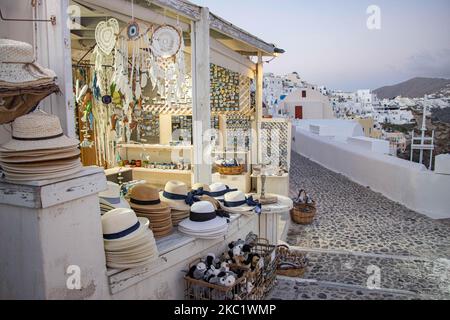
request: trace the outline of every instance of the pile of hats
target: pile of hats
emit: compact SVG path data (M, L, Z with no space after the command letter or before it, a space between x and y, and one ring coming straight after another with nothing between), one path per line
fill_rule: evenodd
M106 262L107 266L111 268L121 269L134 268L147 264L153 260L157 259L159 255L153 234L149 227L149 220L141 217L138 218L133 210L125 208L118 208L105 213L102 217L102 223Z
M192 194L188 192L188 188L186 184L182 182L178 181L168 181L165 186L164 190L160 192L159 196L162 202L166 204L171 210L172 224L176 226L183 220L189 216L190 209L190 205L194 201Z
M222 209L227 212L236 214L251 215L255 213L261 214L261 205L257 201L253 200L252 196L248 197L241 191L234 191L225 194L223 202L221 202Z
M150 227L155 237L158 238L169 235L172 231L172 223L171 210L168 205L160 201L158 190L150 185L148 184L138 184L131 189L130 194L130 200L131 208L135 211L138 216L146 218L150 221Z
M216 210L213 204L208 201L199 201L191 205L189 218L188 218L179 223L178 230L183 233L197 238L206 239L213 239L220 238L226 235L228 231L228 219L217 216Z
M103 191L99 193L99 197L101 213L102 215L111 210L118 208L130 208L129 204L121 195L121 189L119 185L111 181L107 181L107 190Z
M65 136L61 127L59 117L39 111L16 118L12 125L12 139L8 142L0 147L0 164L8 181L25 181L44 180L62 177L76 173L81 170L82 166L80 160L80 152L78 148L79 141Z
M239 189L231 188L223 183L219 182L218 182L211 184L209 187L210 191L206 192L203 193L211 197L212 197L221 202L223 202L225 194L236 191Z
M56 75L53 71L43 68L35 63L33 49L30 44L8 39L0 39L0 99L2 102L0 105L0 124L8 123L20 116L24 115L33 110L42 99L55 92L60 92L56 82Z

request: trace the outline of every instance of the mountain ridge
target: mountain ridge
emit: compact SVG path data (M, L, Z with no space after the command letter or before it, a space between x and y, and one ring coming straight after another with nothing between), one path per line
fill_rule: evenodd
M439 78L416 77L397 84L381 87L373 91L377 95L379 99L391 99L399 96L411 98L420 98L426 95L434 94L439 92L444 89L450 90L450 79Z

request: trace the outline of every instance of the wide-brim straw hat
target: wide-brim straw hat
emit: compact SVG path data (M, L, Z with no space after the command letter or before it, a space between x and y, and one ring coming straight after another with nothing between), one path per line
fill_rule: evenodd
M104 242L107 243L123 242L130 241L146 232L149 227L149 220L145 218L137 217L133 210L124 208L118 208L105 213L102 217L101 216Z
M182 182L178 181L168 181L165 186L164 191L159 192L159 196L162 202L166 203L170 208L178 210L190 210L190 206L186 202L184 199L171 199L165 196L166 193L182 197L187 197L188 193L188 189L186 184Z
M225 184L221 182L218 182L214 183L209 186L210 190L210 195L217 200L222 201L223 201L224 197L225 194L233 191L237 190L237 189L230 187ZM221 195L216 195L216 194L220 194Z
M7 39L0 39L0 61L1 65L0 70L0 82L2 88L17 87L23 87L53 83L56 79L56 75L52 70L46 69L38 65L34 60L34 55L32 46L28 43Z
M7 163L32 163L46 161L58 160L69 159L75 157L80 156L80 150L76 147L71 148L67 150L63 149L63 152L53 153L48 154L44 153L42 154L38 154L35 156L31 152L26 154L16 153L5 153L1 151L2 149L0 148L0 162Z
M225 194L224 198L224 202L221 202L221 206L224 211L231 213L236 213L249 214L257 207L255 206L251 206L246 203L240 204L242 205L232 207L228 206L227 207L227 203L236 203L243 202L247 199L245 194L243 192L239 191L236 191Z
M71 169L66 169L62 171L58 172L51 173L31 174L24 174L22 173L18 174L4 171L5 177L6 180L12 182L18 182L35 181L39 180L40 181L45 180L56 179L70 176L79 172L82 168L81 162L76 165Z
M130 204L121 196L121 189L119 185L111 181L107 181L107 189L105 190L100 192L99 195L100 202L102 205L102 203L106 206L110 206L114 208L130 208Z
M15 120L12 125L12 139L2 146L1 152L6 151L27 151L73 147L78 145L79 141L65 136L61 127L59 119L57 116L48 114L40 111L21 116Z
M201 189L208 192L210 191L210 189L209 185L202 183L196 183L192 185L191 190L197 190Z
M138 211L143 213L147 212L152 213L165 212L169 210L169 206L165 203L160 201L158 189L149 184L138 184L131 189L130 194L130 206L134 209Z

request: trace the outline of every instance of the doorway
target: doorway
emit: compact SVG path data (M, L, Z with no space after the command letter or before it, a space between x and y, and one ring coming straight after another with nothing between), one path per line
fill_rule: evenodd
M295 106L295 119L303 119L303 107L301 106Z

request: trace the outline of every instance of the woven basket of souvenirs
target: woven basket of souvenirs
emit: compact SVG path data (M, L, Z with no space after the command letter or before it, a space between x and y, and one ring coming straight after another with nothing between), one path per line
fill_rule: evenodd
M307 269L308 260L304 253L296 250L291 250L288 246L284 245L278 245L277 250L278 257L277 274L279 275L291 277L302 277Z
M293 209L291 211L291 217L294 222L298 224L305 225L311 224L315 217L317 210L315 201L311 199L311 197L303 189L299 191L297 198L293 199L294 205Z

